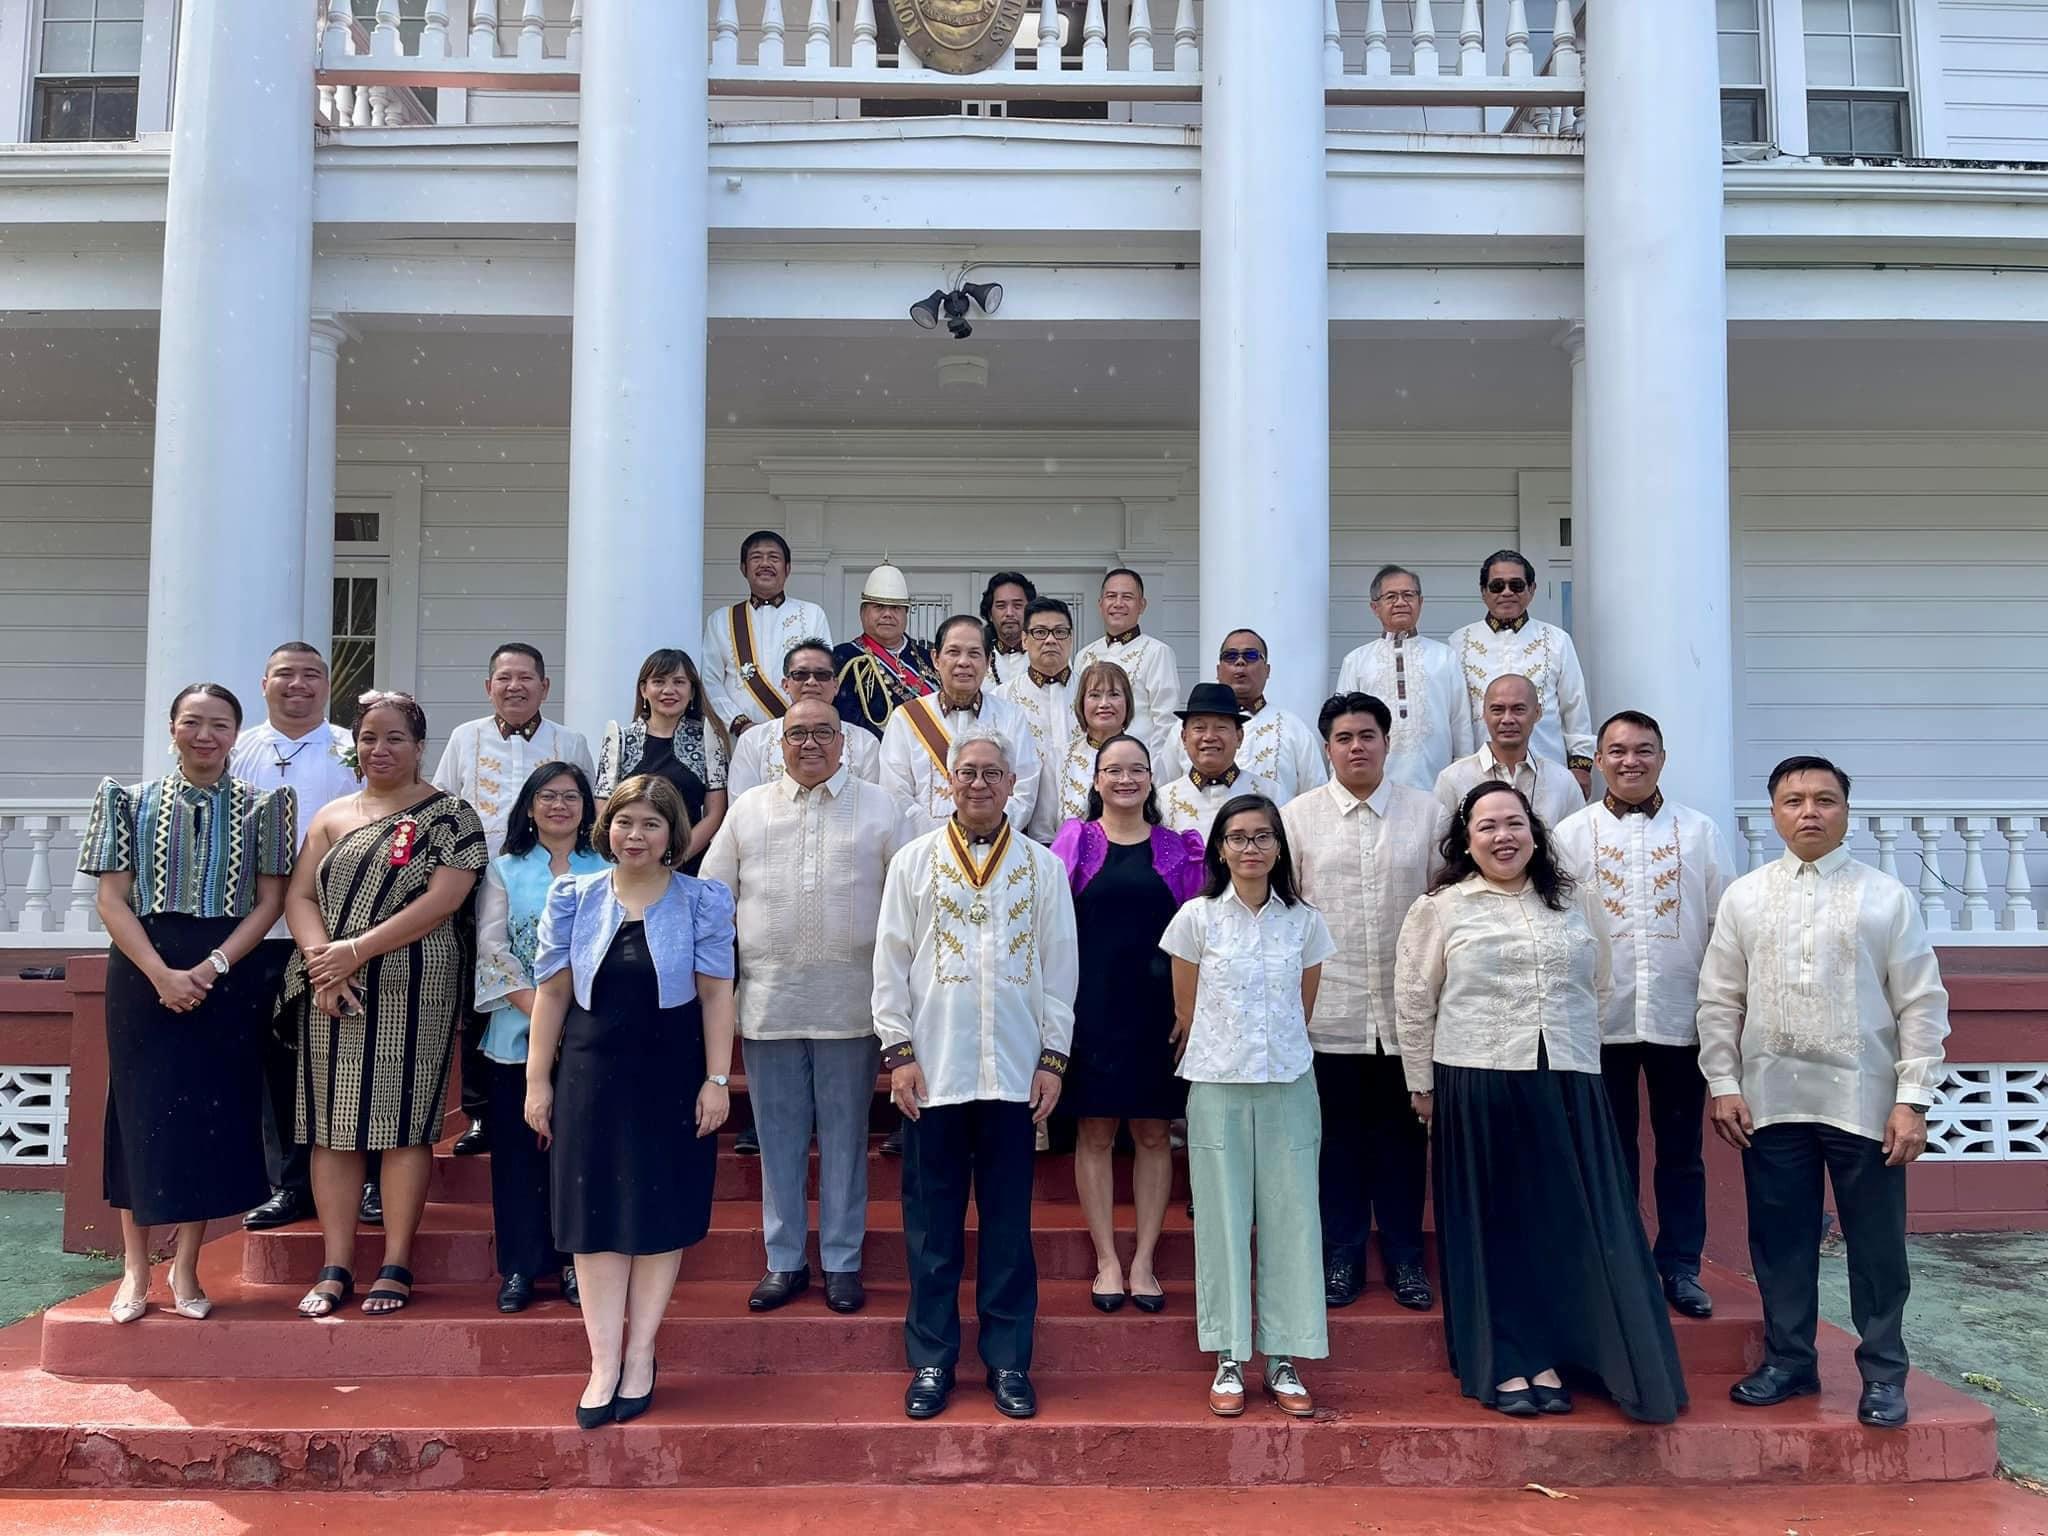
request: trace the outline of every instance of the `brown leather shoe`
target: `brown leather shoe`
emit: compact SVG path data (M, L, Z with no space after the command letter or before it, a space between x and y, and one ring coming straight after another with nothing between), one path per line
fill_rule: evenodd
M1241 1366L1238 1362L1219 1360L1217 1372L1208 1395L1208 1405L1212 1413L1222 1417L1239 1417L1245 1412L1246 1402Z
M1291 1361L1283 1360L1269 1364L1264 1384L1266 1394L1284 1413L1297 1418L1313 1417L1314 1409L1312 1398L1296 1373Z

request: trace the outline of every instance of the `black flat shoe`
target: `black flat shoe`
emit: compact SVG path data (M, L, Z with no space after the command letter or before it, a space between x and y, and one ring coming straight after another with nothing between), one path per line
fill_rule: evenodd
M1908 1421L1908 1409L1903 1385L1866 1382L1859 1399L1857 1417L1866 1426L1884 1429L1902 1428Z
M1536 1417L1541 1413L1532 1389L1498 1390L1493 1406L1496 1411L1506 1416L1521 1418Z
M453 1155L465 1157L488 1154L491 1147L490 1137L485 1120L478 1118L472 1120L470 1127L455 1141L452 1149Z
M1392 1266L1390 1283L1396 1302L1405 1309L1420 1311L1430 1310L1434 1303L1433 1290L1420 1264L1407 1263Z
M561 1290L564 1301L573 1307L580 1308L580 1288L574 1264L564 1264L561 1273Z
M281 1189L273 1192L270 1198L246 1214L242 1223L245 1230L258 1231L275 1229L314 1216L310 1195L300 1191Z
M770 1271L757 1283L748 1300L748 1309L757 1312L771 1311L780 1308L808 1289L812 1277L807 1263L797 1270L784 1272Z
M1741 1405L1763 1407L1770 1406L1801 1396L1817 1394L1820 1390L1820 1383L1816 1373L1799 1374L1778 1366L1766 1364L1733 1385L1730 1390L1730 1399Z
M987 1374L987 1384L994 1396L997 1410L1009 1418L1020 1419L1033 1417L1037 1410L1036 1394L1026 1372L1019 1370L991 1370Z
M1567 1415L1573 1411L1573 1401L1568 1390L1561 1387L1553 1388L1533 1383L1529 1390L1540 1415Z
M884 1137L879 1149L882 1156L901 1157L904 1153L904 1130L900 1124L896 1129Z
M658 1370L658 1362L653 1362L650 1369L649 1392L636 1397L628 1397L616 1394L612 1405L612 1414L614 1422L623 1424L646 1413L651 1403Z
M363 1224L382 1227L384 1219L380 1185L376 1183L365 1183L359 1202L359 1219Z
M1694 1274L1676 1274L1665 1279L1664 1290L1668 1302L1673 1309L1682 1315L1694 1318L1707 1318L1713 1315L1713 1301Z
M860 1311L866 1302L864 1286L858 1272L827 1272L824 1278L824 1292L827 1307L836 1313L848 1314Z
M1358 1299L1364 1284L1364 1276L1360 1266L1352 1262L1342 1262L1328 1266L1325 1279L1325 1298L1327 1306L1337 1308L1349 1306Z
M579 1404L576 1409L576 1423L580 1430L589 1431L612 1422L617 1402L616 1388L613 1398L605 1403L596 1407L585 1407Z
M1096 1292L1091 1289L1090 1295L1092 1303L1096 1310L1105 1314L1113 1314L1122 1308L1127 1298L1124 1292L1106 1293Z
M523 1274L513 1273L504 1277L497 1298L497 1310L503 1314L516 1314L524 1311L533 1302L534 1284L532 1277Z
M1164 1293L1146 1294L1132 1292L1130 1298L1132 1304L1140 1311L1149 1315L1155 1315L1165 1311L1167 1299Z
M749 1126L736 1133L734 1152L740 1155L755 1156L760 1155L760 1145L757 1127Z
M905 1412L910 1419L920 1420L934 1418L944 1410L956 1383L952 1370L936 1367L923 1367L914 1372L904 1398Z

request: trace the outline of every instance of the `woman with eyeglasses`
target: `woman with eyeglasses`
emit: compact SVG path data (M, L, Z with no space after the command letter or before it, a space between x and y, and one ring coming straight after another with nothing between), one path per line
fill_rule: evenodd
M1175 912L1199 890L1203 877L1201 838L1161 826L1148 748L1134 736L1118 734L1099 747L1085 818L1067 821L1051 845L1068 870L1080 946L1074 1036L1060 1112L1078 1118L1074 1180L1095 1248L1097 1272L1090 1290L1094 1306L1105 1313L1119 1310L1127 1294L1141 1312L1159 1313L1166 1303L1153 1263L1174 1176L1167 1125L1184 1112L1185 1088L1175 1074L1174 1006L1170 963L1158 945ZM1115 1243L1113 1150L1120 1121L1129 1121L1134 1150L1135 1249L1127 1275Z
M1088 804L1095 787L1098 754L1110 739L1126 732L1136 708L1130 676L1115 662L1095 661L1078 672L1073 685L1074 713L1079 727L1057 767L1048 762L1028 832L1042 842L1054 837L1067 823L1089 819Z
M1187 1080L1188 1159L1196 1207L1197 1323L1200 1346L1218 1356L1208 1404L1218 1416L1234 1417L1246 1410L1243 1365L1255 1347L1267 1356L1264 1391L1286 1415L1309 1418L1314 1404L1294 1365L1296 1359L1328 1355L1319 1206L1320 1109L1308 1031L1323 964L1336 950L1322 915L1300 898L1281 816L1269 798L1239 794L1220 807L1207 840L1203 892L1178 910L1160 944L1171 958L1180 1075ZM1251 1248L1257 1230L1256 1281Z
M428 729L425 713L409 694L373 691L359 697L351 732L363 788L324 807L312 820L287 897L285 918L300 952L289 962L281 1007L295 1011L299 1044L296 1137L311 1148L311 1183L323 1237L324 1265L298 1310L311 1319L331 1316L353 1295L353 1257L366 1152L381 1152L385 1262L364 1298L361 1311L372 1317L396 1314L413 1298L410 1250L423 1212L457 1020L469 1007L468 969L455 923L489 857L483 825L471 804L426 782L421 771Z
M1464 1394L1510 1417L1571 1412L1566 1374L1600 1382L1630 1418L1670 1423L1688 1401L1663 1293L1630 1187L1601 1075L1601 1018L1609 984L1608 947L1586 908L1598 895L1577 887L1553 857L1550 832L1520 791L1497 781L1478 785L1465 796L1442 843L1443 868L1431 891L1412 906L1397 943L1395 987L1397 1029L1413 1110L1431 1128L1435 1219L1448 1353Z
M475 1007L490 1018L479 1048L488 1065L488 1124L516 1129L495 1139L490 1164L497 1268L502 1280L497 1302L500 1313L519 1313L531 1302L536 1280L545 1272L559 1269L563 1298L575 1306L580 1300L574 1266L553 1244L549 1216L549 1155L524 1121L527 1047L536 992L532 970L549 888L558 877L597 873L607 866L590 841L597 805L582 768L560 760L542 764L525 782L509 813L503 852L486 868L478 899Z
M680 794L691 821L689 848L677 868L694 875L728 805L727 776L733 745L726 726L709 706L697 667L686 651L661 647L647 656L637 676L633 719L623 725L615 721L607 724L597 761L597 797L604 800L629 776L652 775L665 779Z

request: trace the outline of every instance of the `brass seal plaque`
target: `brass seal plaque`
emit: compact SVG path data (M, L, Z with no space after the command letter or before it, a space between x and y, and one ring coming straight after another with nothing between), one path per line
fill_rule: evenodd
M1026 0L889 0L904 44L923 65L948 74L969 75L989 69L1005 56L1021 26Z

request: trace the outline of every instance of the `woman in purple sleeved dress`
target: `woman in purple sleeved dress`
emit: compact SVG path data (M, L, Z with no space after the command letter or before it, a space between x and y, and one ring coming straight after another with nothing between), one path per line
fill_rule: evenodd
M1170 962L1157 945L1174 914L1203 884L1203 844L1199 835L1162 827L1148 748L1134 736L1117 734L1099 748L1085 818L1066 822L1051 846L1067 867L1075 903L1080 969L1071 1060L1060 1110L1079 1119L1074 1174L1099 1266L1091 1290L1096 1308L1114 1313L1126 1298L1126 1276L1115 1247L1113 1149L1119 1122L1128 1120L1135 1149L1133 1181L1137 1246L1128 1272L1128 1293L1139 1310L1157 1313L1166 1303L1152 1263L1173 1181L1167 1124L1184 1113L1185 1087L1175 1073Z

